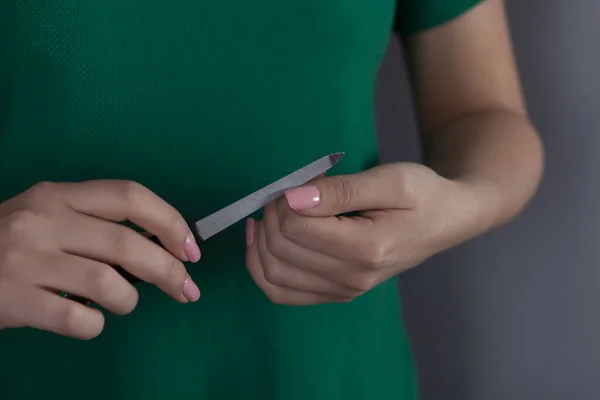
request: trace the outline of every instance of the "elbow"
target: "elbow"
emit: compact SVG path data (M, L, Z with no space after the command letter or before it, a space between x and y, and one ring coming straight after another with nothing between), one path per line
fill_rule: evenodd
M497 220L497 226L502 225L509 222L523 212L535 198L543 179L545 166L545 152L543 142L538 131L533 123L527 115L519 114L513 114L513 118L518 121L518 134L513 139L515 142L513 146L513 156L511 161L514 165L511 169L513 176L509 178L512 182L502 185L505 192L501 197L505 199L504 204L499 213Z

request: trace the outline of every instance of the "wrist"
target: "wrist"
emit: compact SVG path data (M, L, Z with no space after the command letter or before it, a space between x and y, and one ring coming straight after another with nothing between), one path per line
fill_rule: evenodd
M449 187L445 192L447 208L443 214L445 218L440 225L444 227L444 232L439 232L439 237L443 238L443 243L440 244L441 250L460 244L476 237L490 230L499 225L501 202L496 189L488 183L469 179L450 179L444 178Z
M430 137L426 147L426 164L438 174L451 181L480 220L476 224L477 231L483 231L500 226L508 222L521 212L534 196L541 179L544 161L542 143L534 127L524 115L508 110L493 110L491 111L474 113L454 121L437 134Z

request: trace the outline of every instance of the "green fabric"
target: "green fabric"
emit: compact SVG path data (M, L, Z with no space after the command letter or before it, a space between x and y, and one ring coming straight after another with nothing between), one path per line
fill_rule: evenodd
M394 25L395 31L402 36L406 36L435 27L451 20L470 9L477 4L482 2L482 0L410 0L408 1L398 0L395 24Z
M127 0L77 1L73 0L1 1L0 6L0 201L7 200L40 180L71 181L105 178L131 179L143 183L178 208L186 218L195 219L212 212L304 164L333 151L348 153L334 173L352 173L371 167L377 162L373 99L376 76L395 19L400 32L441 22L462 12L473 0L401 2L397 19L395 0L312 0L293 2L277 0ZM106 329L100 337L87 343L29 329L0 330L0 399L283 399L290 400L415 399L416 383L410 347L402 324L396 284L392 279L351 303L293 308L272 304L253 283L245 268L244 228L241 222L206 243L200 264L188 268L204 294L197 304L178 304L153 287L141 286L139 307L128 317L107 316Z

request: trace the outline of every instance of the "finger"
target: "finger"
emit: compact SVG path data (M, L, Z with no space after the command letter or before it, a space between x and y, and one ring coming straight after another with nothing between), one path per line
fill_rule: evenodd
M62 220L58 230L62 234L57 238L60 249L68 253L96 260L107 264L120 266L141 280L155 285L178 301L184 303L198 300L194 297L186 298L186 280L189 280L186 269L182 262L164 249L128 227L85 215L73 213L70 217Z
M331 176L315 180L309 184L300 187L287 190L285 196L289 207L303 215L312 216L333 216L345 213L367 210L400 209L412 208L414 204L414 183L413 174L406 173L396 164L386 164L355 174Z
M108 310L118 315L124 315L133 311L137 304L138 298L138 291L113 269L108 265L97 261L64 253L54 255L45 255L43 259L29 264L27 268L18 268L16 279L29 282L39 287L56 290L58 292L65 292L86 298L91 300Z
M79 183L59 183L60 187L66 194L66 200L69 206L82 213L113 221L130 221L147 231L157 236L162 244L173 254L183 261L197 262L200 257L200 250L185 220L176 209L144 186L131 181L109 180L98 180Z
M258 250L258 240L254 240L254 242L248 246L246 259L247 267L251 276L257 285L272 302L276 304L294 305L298 306L302 305L323 304L331 301L328 297L312 293L300 292L273 285L266 281L263 270L262 263ZM257 235L260 228L260 222L256 222L256 229ZM255 238L258 239L258 234Z
M11 282L0 285L0 324L3 320L8 327L30 327L84 340L88 340L97 336L102 332L104 325L104 317L100 311L63 298L40 288L17 285Z
M290 210L284 202L279 202L278 206L279 230L284 238L304 248L333 257L346 262L360 262L366 257L377 256L377 252L386 248L391 237L398 236L390 234L392 228L396 230L402 225L402 221L398 221L398 216L392 216L391 212L382 211L370 213L369 217L358 216L354 217L308 217L302 216ZM387 220L394 220L392 224Z
M271 274L273 278L279 280L279 276L286 276L279 285L304 291L310 291L306 277L313 277L312 281L320 281L319 290L313 290L318 293L335 293L352 297L358 295L362 286L355 277L359 271L349 262L304 248L293 242L284 238L280 233L277 205L272 203L265 207L263 223L265 234L265 251L279 262L265 264L267 275ZM273 285L278 283L268 279ZM285 275L283 270L290 270ZM273 270L270 270L269 266L273 266ZM291 285L304 285L302 286L289 286ZM301 274L303 270L307 274Z
M294 264L291 264L277 257L270 253L267 247L269 233L267 229L266 223L262 222L259 226L256 236L258 249L263 269L263 273L266 281L273 285L302 292L313 293L326 296L341 297L349 299L355 297L358 293L320 275L307 269L303 269ZM328 264L321 262L311 267L314 269L328 270ZM321 258L331 260L327 256ZM337 273L343 273L339 269ZM336 276L330 272L330 275ZM304 249L297 248L301 251Z

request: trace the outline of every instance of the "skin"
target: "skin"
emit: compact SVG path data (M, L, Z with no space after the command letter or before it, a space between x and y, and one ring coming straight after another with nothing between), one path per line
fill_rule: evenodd
M182 261L198 262L200 252L182 216L176 210L145 187L130 181L100 180L79 183L41 183L0 205L0 328L31 327L81 339L90 339L99 335L104 328L104 317L100 311L56 295L63 291L88 298L117 315L129 314L135 308L138 300L138 291L108 265L119 265L140 278L157 286L177 301L183 303L197 300L200 292L187 273ZM145 236L116 222L130 221L158 237L165 249L153 243Z
M263 221L247 220L247 264L250 274L269 299L278 304L304 305L349 301L433 255L509 221L523 209L536 190L542 171L542 146L526 112L515 67L501 0L489 0L448 24L408 38L406 44L421 129L425 164L392 163L353 175L323 177L306 186L291 191L265 208ZM154 284L180 303L199 300L200 292L184 269L183 261L198 262L201 253L180 213L148 189L132 181L101 180L76 183L41 183L0 205L0 328L31 327L81 339L92 339L102 332L105 320L101 312L55 295L64 291L90 299L119 316L131 312L137 304L138 292L108 265L119 265L147 282ZM127 220L159 238L165 249L118 222ZM338 216L349 211L360 212L355 218Z
M390 163L356 174L320 178L305 187L288 191L285 197L267 206L262 221L247 220L247 267L254 280L269 299L278 304L303 305L350 301L381 283L418 264L435 254L482 234L511 220L525 207L535 193L542 174L543 152L540 140L528 117L514 59L502 0L487 0L452 22L406 39L407 56L412 79L424 153L424 165L412 163ZM338 215L348 212L359 212L359 216L343 217Z

